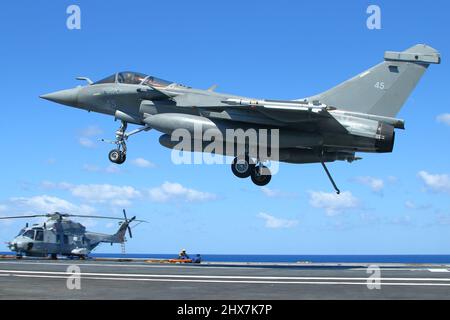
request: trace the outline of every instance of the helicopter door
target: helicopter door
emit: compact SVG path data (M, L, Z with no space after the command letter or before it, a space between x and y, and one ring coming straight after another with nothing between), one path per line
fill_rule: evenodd
M36 230L35 237L35 241L43 241L44 239L44 234L43 230Z

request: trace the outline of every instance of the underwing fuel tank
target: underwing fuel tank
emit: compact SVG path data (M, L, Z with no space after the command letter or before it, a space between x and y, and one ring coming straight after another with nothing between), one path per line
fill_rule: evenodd
M338 160L351 162L357 159L354 153L348 152L325 152L324 154L320 154L313 150L309 149L281 148L275 153L270 151L266 160L272 160L293 163L315 163L323 161L326 162L332 162ZM186 143L181 143L181 140L173 140L171 135L167 134L163 134L159 139L159 143L163 146L170 149L183 151L196 152L207 152L235 157L240 155L236 144L232 144L231 147L225 142L219 144L215 144L215 148L212 150L212 142L208 141L190 140ZM274 158L270 154L278 156Z
M219 130L218 126L214 122L207 118L199 116L186 114L172 113L163 113L149 116L144 119L145 123L155 129L163 133L172 134L175 130L180 129L185 129L194 135L194 130L200 129L204 132L208 130Z
M186 129L191 135L192 140L211 142L211 136L218 140L227 141L237 141L244 136L244 141L249 141L249 145L253 145L252 140L247 138L252 136L254 132L256 136L257 145L277 146L281 148L298 147L317 147L323 145L323 139L321 135L316 133L300 132L288 129L263 126L259 128L255 128L248 124L235 122L223 121L213 121L208 118L200 116L186 114L166 113L147 116L143 121L152 128L168 135L169 141L171 136L179 136L175 130L180 129Z

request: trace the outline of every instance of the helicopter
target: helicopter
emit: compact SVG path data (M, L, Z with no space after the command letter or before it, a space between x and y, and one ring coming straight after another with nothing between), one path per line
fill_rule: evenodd
M81 259L86 259L90 252L94 249L101 243L108 243L112 244L117 243L124 244L126 240L125 235L127 230L131 239L132 235L130 224L133 222L148 222L143 220L136 220L135 216L128 220L125 209L123 211L124 218L111 217L91 215L79 215L56 212L52 213L31 215L0 217L1 220L43 217L48 218L46 222L41 223L30 226L27 222L26 225L13 240L7 243L10 250L16 253L16 258L22 258L23 256L38 257L50 257L57 260L58 255L72 258L77 257ZM119 223L120 227L115 234L105 234L87 231L85 227L80 223L70 220L69 217L75 217L104 219L121 220Z

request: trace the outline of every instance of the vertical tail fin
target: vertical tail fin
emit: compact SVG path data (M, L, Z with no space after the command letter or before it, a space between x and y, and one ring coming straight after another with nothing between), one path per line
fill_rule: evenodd
M124 221L120 226L117 232L113 236L114 242L116 242L121 243L125 241L125 235L128 228L130 235L132 238L131 231L129 228L130 223L134 221L136 218L137 217L132 217L134 218L124 220Z
M439 64L441 60L439 52L431 47L420 44L401 52L386 52L384 57L385 61L358 75L321 94L308 98L309 101L318 101L330 106L349 111L379 115L389 117L395 117L411 93L430 64Z

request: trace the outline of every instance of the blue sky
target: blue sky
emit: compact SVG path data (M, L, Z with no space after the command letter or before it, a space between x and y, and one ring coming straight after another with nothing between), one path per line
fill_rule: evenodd
M448 16L450 9L449 1L433 1L433 5L416 6L407 1L348 1L341 3L330 1L169 1L19 1L5 1L0 12L2 107L4 139L1 158L0 215L58 210L119 216L122 206L130 213L150 222L135 229L133 240L127 243L127 252L176 252L183 247L190 252L209 253L309 254L450 254L450 102L447 58L450 54ZM406 131L398 131L394 154L360 154L364 159L353 164L333 162L329 167L344 194L337 198L319 164L299 165L283 164L267 189L256 187L249 181L235 178L227 165L174 165L170 160L170 150L159 145L157 132L142 133L130 139L127 163L120 167L112 166L106 158L111 146L97 142L98 138L112 138L118 124L109 117L60 106L38 98L42 94L78 85L75 76L87 76L97 80L120 70L135 70L199 88L218 84L217 91L262 98L295 99L321 92L380 62L385 50L401 51L417 43L427 43L442 52L443 63L429 69L398 116L406 120ZM382 13L382 30L368 30L366 9L371 4L379 5ZM81 7L81 30L68 30L66 9L71 3ZM26 221L0 223L0 241L9 241ZM87 227L96 231L113 232L117 226L107 222L86 220ZM121 252L119 247L102 246L98 252Z

